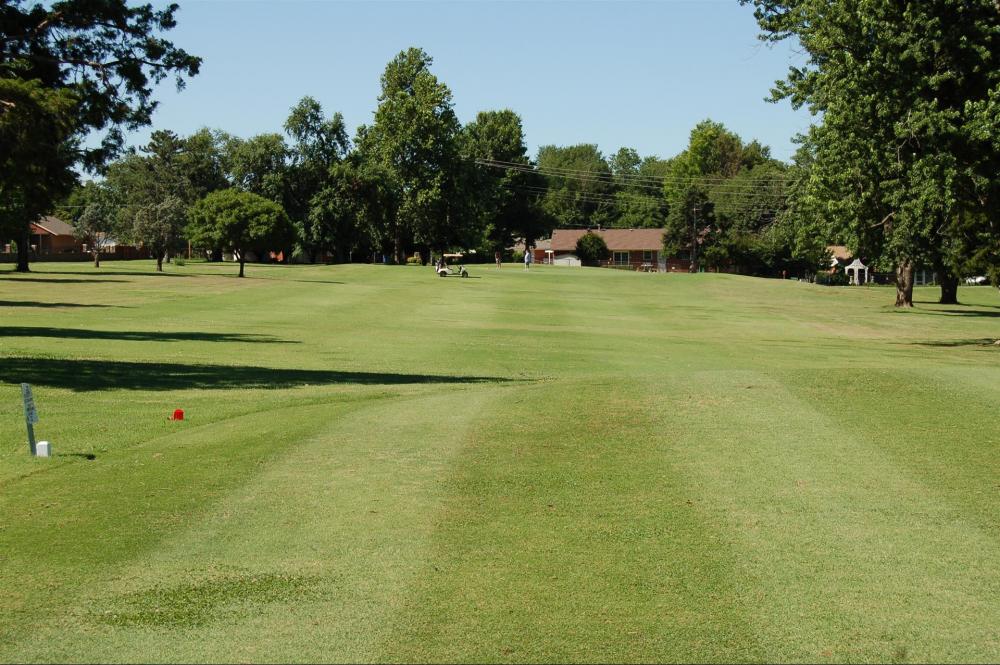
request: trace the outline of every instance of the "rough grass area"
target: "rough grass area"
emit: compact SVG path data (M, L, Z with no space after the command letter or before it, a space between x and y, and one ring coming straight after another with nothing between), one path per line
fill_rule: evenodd
M157 275L146 261L92 267L38 263L30 275L0 275L0 661L721 661L900 662L1000 660L1000 303L996 288L962 288L960 306L938 306L936 289L917 289L914 311L894 311L892 291L881 288L834 288L725 275L640 274L596 269L473 267L473 279L439 279L429 268L368 266L250 266L245 280L231 266L189 262ZM29 459L18 387L31 382L40 416L37 435L53 443L53 459ZM186 420L167 420L180 407Z

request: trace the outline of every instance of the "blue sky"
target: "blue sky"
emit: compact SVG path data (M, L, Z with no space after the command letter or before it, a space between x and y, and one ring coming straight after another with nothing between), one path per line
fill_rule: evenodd
M327 112L341 111L352 134L359 124L371 122L385 63L408 46L421 47L434 58L433 72L452 89L456 113L464 124L482 110L511 108L522 117L531 156L544 144L596 143L607 156L625 145L644 155L672 156L684 148L692 126L706 117L721 122L747 140L755 138L772 147L775 158L789 159L794 151L791 137L809 126L809 112L763 101L774 79L783 77L789 65L803 63L791 44L769 46L759 42L751 8L732 0L636 2L463 2L203 1L179 0L178 27L166 34L177 45L204 59L202 72L180 93L166 83L156 92L160 103L153 126L186 134L206 125L243 136L280 130L290 107L306 94L319 100ZM149 135L147 130L131 136L130 143L142 144Z

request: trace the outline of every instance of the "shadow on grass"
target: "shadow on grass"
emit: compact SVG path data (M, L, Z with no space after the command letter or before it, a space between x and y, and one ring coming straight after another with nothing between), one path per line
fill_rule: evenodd
M299 344L299 341L285 340L267 335L231 333L184 332L138 331L106 331L64 328L13 326L0 326L0 337L41 337L71 339L85 339L131 341L185 341L218 342L270 343Z
M996 346L999 340L992 338L977 338L975 339L937 340L921 342L914 343L921 346L942 347L978 346Z
M127 307L120 305L96 304L71 303L55 302L21 301L12 301L0 300L0 307L25 307L48 308L122 308Z
M72 390L78 392L117 389L138 390L227 389L277 389L308 385L351 384L376 385L501 383L511 381L500 377L435 375L275 368L248 366L160 363L18 357L0 358L0 383L16 384L23 383Z
M96 454L90 453L54 453L53 456L56 457L71 457L82 458L87 460L92 461L96 459Z
M101 278L97 279L89 278L68 279L52 278L24 277L13 277L6 280L0 279L0 284L5 283L11 284L25 282L33 283L58 284L104 283L123 282L128 280L116 279L107 279ZM8 272L7 275L14 275L19 273ZM67 274L65 273L51 273L54 274ZM46 274L44 273L31 273L34 274Z
M87 271L78 270L74 271L45 271L33 270L31 274L50 275L67 275L92 276L136 276L140 277L144 276L167 277L189 277L190 275L173 272L157 272L152 269L144 271L140 270L135 271L119 270L107 270L100 268Z
M315 280L307 279L288 279L268 277L248 274L246 278L263 281L272 281L289 282L309 284L332 284L341 285L345 283L341 281L316 279ZM233 276L238 277L238 274Z
M949 316L981 317L988 318L1000 317L1000 311L983 311L979 309L945 309L929 310L921 309L920 312L924 314L934 315ZM977 305L976 307L981 307Z

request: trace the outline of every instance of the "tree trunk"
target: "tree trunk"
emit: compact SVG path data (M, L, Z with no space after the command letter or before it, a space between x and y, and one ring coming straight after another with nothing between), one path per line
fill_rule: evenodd
M957 297L959 282L958 277L946 271L938 273L940 284L941 292L939 304L951 304L955 305L959 304Z
M239 260L240 265L239 276L240 278L244 277L244 270L245 260L243 255L241 252Z
M100 265L100 254L97 250L93 253L94 263L94 267L99 269Z
M158 272L163 272L163 263L164 253L158 252L156 256L156 263Z
M26 273L30 271L29 265L30 245L30 225L25 224L21 231L21 234L17 242L17 263L16 272Z
M895 306L899 308L913 308L913 278L914 268L911 260L907 259L899 262L896 268L896 299Z

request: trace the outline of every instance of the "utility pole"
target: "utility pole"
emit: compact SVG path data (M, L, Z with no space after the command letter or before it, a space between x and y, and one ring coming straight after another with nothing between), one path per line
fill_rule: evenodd
M692 209L693 216L692 223L692 230L690 272L693 273L697 273L697 222L698 214L700 211L700 204L695 204Z

